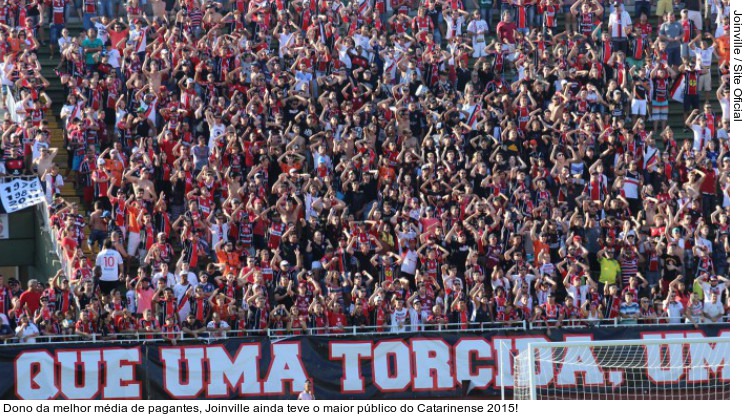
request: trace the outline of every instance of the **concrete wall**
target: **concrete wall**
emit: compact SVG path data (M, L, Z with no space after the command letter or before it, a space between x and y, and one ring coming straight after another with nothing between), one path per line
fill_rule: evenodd
M44 211L46 206L42 204L13 213L8 214L10 227L9 238L0 240L0 267L17 267L19 279L25 282L27 279L34 278L44 281L48 278L53 276L60 267L59 260L55 252L54 246Z

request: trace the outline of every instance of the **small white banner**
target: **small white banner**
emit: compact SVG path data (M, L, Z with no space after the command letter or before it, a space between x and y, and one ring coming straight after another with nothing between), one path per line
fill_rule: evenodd
M31 180L15 179L9 182L0 184L0 199L7 213L12 213L27 207L33 206L44 201L45 197L39 179L37 178Z

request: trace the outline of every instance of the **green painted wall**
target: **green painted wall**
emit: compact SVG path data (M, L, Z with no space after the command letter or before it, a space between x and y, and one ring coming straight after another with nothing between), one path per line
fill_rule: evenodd
M9 230L9 239L0 240L0 265L7 266L14 266L29 265L34 263L36 234L39 230L35 226L35 212L34 208L28 208L20 211L8 214Z
M9 214L10 237L6 240L0 240L0 266L19 266L19 278L24 281L31 278L35 278L44 281L50 277L53 277L60 266L59 260L55 253L51 235L45 221L44 205L37 206Z

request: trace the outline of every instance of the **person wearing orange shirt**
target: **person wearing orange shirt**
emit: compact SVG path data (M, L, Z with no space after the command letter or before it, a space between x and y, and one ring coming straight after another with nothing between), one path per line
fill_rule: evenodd
M729 25L723 25L724 33L719 37L715 38L715 51L718 56L719 62L719 66L729 62L730 58L730 29Z
M116 188L121 187L122 183L124 168L123 162L119 159L119 155L117 149L107 149L101 154L100 158L103 158L107 153L110 155L110 159L105 160L105 167L110 173L113 178L113 182Z
M225 242L224 240L220 240L215 249L218 261L222 266L223 273L225 274L231 273L237 275L240 270L241 264L238 252L233 250L233 246L232 242Z
M280 164L281 171L284 173L293 174L293 170L297 171L301 169L303 164L305 160L305 156L301 154L295 148L295 151L288 151L281 155L278 159L278 161Z
M546 241L546 236L544 232L537 233L537 223L534 221L531 230L531 238L533 245L534 263L536 267L540 266L542 262L541 254L547 254L548 261L550 261L550 249L549 245Z

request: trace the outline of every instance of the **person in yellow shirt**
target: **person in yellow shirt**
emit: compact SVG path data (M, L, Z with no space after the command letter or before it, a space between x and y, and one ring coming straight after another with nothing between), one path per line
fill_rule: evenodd
M604 289L605 285L612 285L618 283L621 277L621 267L619 262L613 257L615 256L613 248L606 248L598 252L597 255L600 266L600 271L599 282L603 285L599 287Z

